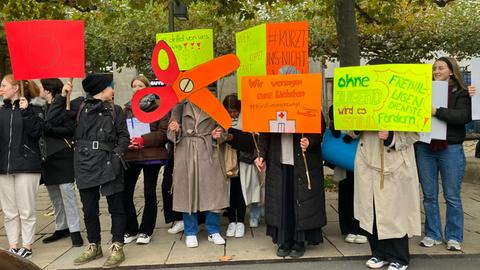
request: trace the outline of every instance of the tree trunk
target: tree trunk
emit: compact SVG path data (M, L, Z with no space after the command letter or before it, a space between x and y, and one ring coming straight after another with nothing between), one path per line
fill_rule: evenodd
M337 37L339 45L338 53L339 57L340 66L358 66L360 63L360 54L358 32L356 24L355 7L355 0L335 0L335 17L337 33Z

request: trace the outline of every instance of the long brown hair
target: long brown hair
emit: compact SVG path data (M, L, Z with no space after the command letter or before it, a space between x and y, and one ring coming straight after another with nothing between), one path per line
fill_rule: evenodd
M19 81L15 80L13 74L8 74L4 76L4 79L14 86L18 86L20 90L20 84L23 84L24 92L24 97L29 101L35 97L39 96L40 90L38 86L34 81L30 80L21 80Z
M464 81L458 62L452 57L441 57L436 60L437 61L442 61L446 63L449 69L453 74L450 77L449 83L452 80L458 88L462 89L466 89Z

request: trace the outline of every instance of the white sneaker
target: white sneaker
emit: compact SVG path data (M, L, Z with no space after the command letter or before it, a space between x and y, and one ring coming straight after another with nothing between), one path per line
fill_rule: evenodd
M237 238L239 238L244 237L245 233L245 227L244 223L237 223L236 226L235 232L234 236Z
M387 270L406 270L408 267L408 265L403 265L399 263L390 263L390 264Z
M255 228L259 226L259 220L256 218L250 218L249 222L249 226L253 228Z
M357 235L353 234L348 234L345 239L345 242L350 243L354 243Z
M136 235L124 234L124 244L127 244L132 242L137 239L138 235Z
M235 236L236 228L236 223L234 222L230 222L228 226L226 232L226 236L229 237L233 237Z
M187 247L190 248L194 248L198 247L198 241L196 236L194 235L190 236L186 236L185 240L186 244Z
M136 244L149 244L151 240L151 236L146 235L148 234L140 233L138 236L137 241L136 239Z
M362 235L356 235L354 242L355 243L360 244L364 244L368 242L368 238L366 236Z
M447 243L447 250L454 251L461 251L461 246L459 242L455 240L448 240Z
M219 233L215 233L208 236L208 241L213 242L215 243L213 244L220 245L224 245L225 243L225 241L222 236Z
M368 268L375 269L381 268L385 265L389 264L389 262L376 257L371 257L366 263L366 265Z
M420 244L420 246L427 247L431 247L435 245L439 245L442 244L442 241L434 240L433 238L425 236L421 241Z
M170 234L176 234L183 231L184 229L184 222L182 221L175 221L174 223L173 221L173 226L169 229L166 231Z

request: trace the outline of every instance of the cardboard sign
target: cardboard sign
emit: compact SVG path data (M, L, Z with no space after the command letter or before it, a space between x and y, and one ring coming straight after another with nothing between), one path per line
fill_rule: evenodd
M321 74L292 74L288 75L246 76L242 78L242 86L244 90L244 96L242 102L242 106L243 130L249 132L297 133L321 133L322 78Z
M432 64L391 64L389 65L378 65L355 67L335 68L334 73L334 108L335 130L378 130L401 131L430 132L431 126L432 84Z
M471 74L471 81L472 85L476 87L476 93L471 99L472 105L472 120L480 120L480 59L472 59L470 66Z
M240 99L242 96L241 80L243 76L254 76L272 74L279 74L279 70L285 66L293 66L301 73L308 73L308 21L303 22L275 23L269 23L256 26L243 31L236 34L236 52L241 62L241 65L237 72L238 94Z
M426 143L430 143L432 139L446 140L447 130L447 125L445 121L440 120L436 117L432 117L431 132L419 133L420 137L419 140ZM438 107L442 107L447 108L448 106L448 81L432 81L432 106Z
M165 33L158 33L156 36L156 42L163 40L168 44L173 51L178 62L179 68L181 70L188 70L198 65L213 59L214 55L213 46L213 29L195 29L197 30L193 30ZM168 58L160 55L159 59L159 65L162 67L168 66Z
M9 22L5 23L5 29L13 72L15 80L21 80L62 77L77 78L84 78L84 25L83 21L49 20L33 20L31 21L25 21Z

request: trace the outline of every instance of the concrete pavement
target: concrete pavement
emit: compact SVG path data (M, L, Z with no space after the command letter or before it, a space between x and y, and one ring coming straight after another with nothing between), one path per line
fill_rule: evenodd
M197 266L205 264L222 265L220 258L225 255L231 256L232 260L226 263L245 263L276 262L289 259L282 259L275 255L276 248L265 234L265 227L251 228L246 227L246 234L244 238L228 238L225 246L218 246L208 242L206 233L203 229L199 235L199 247L192 249L186 248L182 234L170 235L166 232L170 225L164 223L160 187L159 183L157 192L159 201L159 213L156 227L151 244L142 246L132 243L125 246L126 261L120 266L127 268L156 268L178 266ZM43 244L41 240L46 237L54 231L54 217L45 215L52 207L45 187L41 186L38 196L37 213L37 228L36 241L33 247L34 256L31 260L43 269L80 269L101 267L109 253L108 249L110 242L110 218L107 211L105 198L101 198L101 205L102 245L105 257L81 266L73 266L73 259L80 255L85 247L77 248L71 247L70 239L66 238L50 244ZM447 251L444 244L430 248L422 248L418 244L421 238L417 237L410 239L410 251L414 257L446 255L451 256L480 255L480 185L467 180L463 185L462 194L465 216L465 240L462 252L455 252ZM368 244L349 244L345 243L339 229L337 209L337 192L326 192L328 224L324 228L324 243L317 246L309 247L304 257L299 261L322 260L364 259L370 254ZM142 193L143 183L139 181L135 195L135 201L140 216L142 212L143 198ZM8 244L3 226L3 215L0 210L0 247L6 248ZM445 202L440 194L442 214L445 214ZM223 218L222 235L225 235L227 220ZM82 235L86 241L85 227L82 223ZM474 174L478 178L479 171Z

